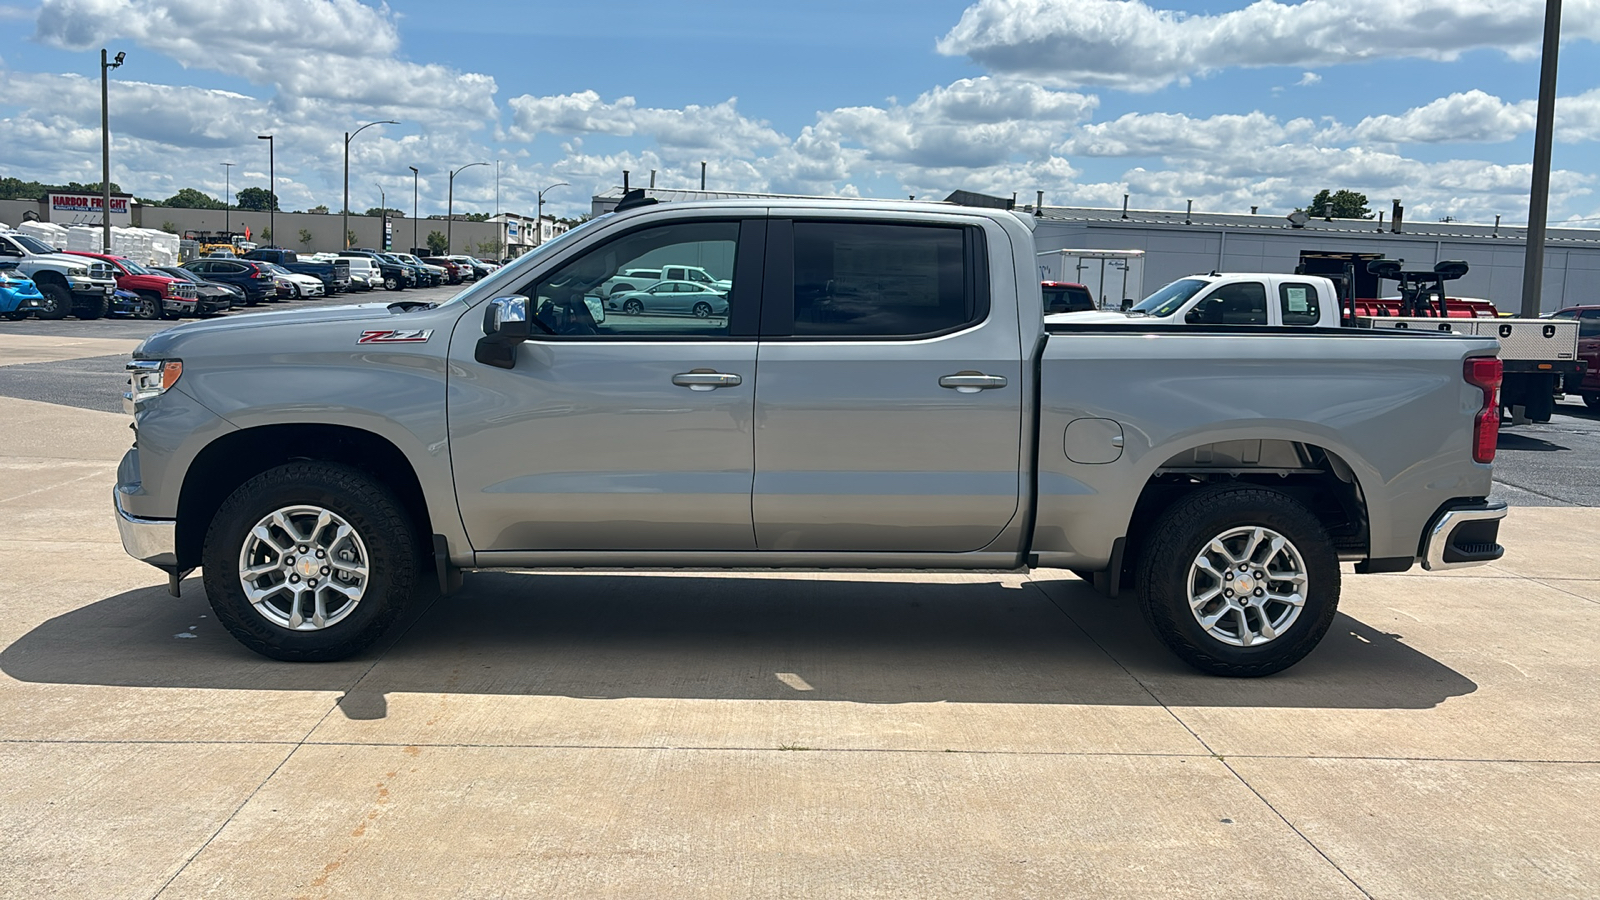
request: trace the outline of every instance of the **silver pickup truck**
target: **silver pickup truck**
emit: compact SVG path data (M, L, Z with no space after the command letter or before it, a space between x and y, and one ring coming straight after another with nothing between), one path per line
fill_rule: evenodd
M467 569L549 567L738 567L957 570L1071 569L1108 596L1134 592L1156 633L1183 659L1207 673L1249 676L1277 672L1310 652L1334 620L1344 560L1359 573L1459 567L1496 560L1503 504L1489 500L1499 365L1491 338L1369 330L1044 324L1030 221L1007 212L912 202L625 203L439 304L413 301L289 311L182 325L148 337L129 364L136 443L121 462L114 504L127 551L179 579L198 566L216 616L250 649L284 660L336 660L367 648L430 576L449 594ZM721 315L621 314L605 310L600 287L623 270L656 266L685 259L732 283Z

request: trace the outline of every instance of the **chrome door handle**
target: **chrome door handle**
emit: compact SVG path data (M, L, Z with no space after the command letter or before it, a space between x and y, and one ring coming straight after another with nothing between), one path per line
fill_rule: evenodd
M675 385L687 387L694 391L709 391L721 387L739 386L742 382L741 375L728 373L721 373L710 370L696 370L691 372L677 374L672 377L672 381Z
M942 376L938 382L941 387L954 389L962 393L975 393L982 390L1006 387L1009 381L1003 376L982 374L977 372L961 372L951 375Z

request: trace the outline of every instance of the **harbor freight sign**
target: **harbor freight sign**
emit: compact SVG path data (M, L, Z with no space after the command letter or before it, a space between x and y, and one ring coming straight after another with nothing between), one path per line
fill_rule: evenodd
M103 199L101 195L82 193L53 193L48 195L51 222L59 224L102 224ZM131 225L130 200L129 195L112 195L111 200L111 224L125 227Z

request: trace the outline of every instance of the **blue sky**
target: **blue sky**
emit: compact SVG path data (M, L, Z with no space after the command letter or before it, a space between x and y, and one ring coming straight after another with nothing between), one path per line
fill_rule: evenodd
M0 175L52 181L99 179L97 48L129 52L113 83L114 180L141 196L163 197L186 185L222 194L224 162L236 162L232 186L266 184L263 133L278 134L277 189L287 209L339 203L341 133L373 119L398 118L402 126L369 129L352 143L352 208L377 206L378 188L410 201L410 164L420 168L423 213L443 211L449 168L499 158L501 207L530 212L534 191L557 180L572 183L547 195L548 209L574 215L629 167L640 184L656 168L661 186L693 186L706 159L712 188L874 196L941 196L957 187L1029 198L1041 188L1051 204L1118 205L1124 192L1140 207L1287 212L1322 187L1363 190L1377 209L1402 196L1410 217L1524 220L1542 4L1529 0L1333 0L1179 3L1156 0L815 0L800 4L594 0L585 3L511 2L361 4L358 0L0 0L0 31L23 39L0 43ZM1600 0L1567 0L1551 219L1600 226ZM457 209L493 209L493 171L477 167L456 180Z

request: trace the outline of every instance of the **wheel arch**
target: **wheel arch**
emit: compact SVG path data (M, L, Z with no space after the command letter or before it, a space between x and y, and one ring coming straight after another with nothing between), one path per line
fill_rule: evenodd
M36 284L42 286L48 284L57 285L68 288L68 282L64 274L54 269L42 269L29 276Z
M373 432L345 425L310 423L260 425L226 433L201 449L187 468L177 507L176 548L180 568L199 565L205 536L218 509L231 493L254 476L290 461L309 459L346 464L370 474L392 490L414 523L418 540L426 544L435 530L419 475L406 454L390 440ZM431 555L431 546L423 546L418 551Z

